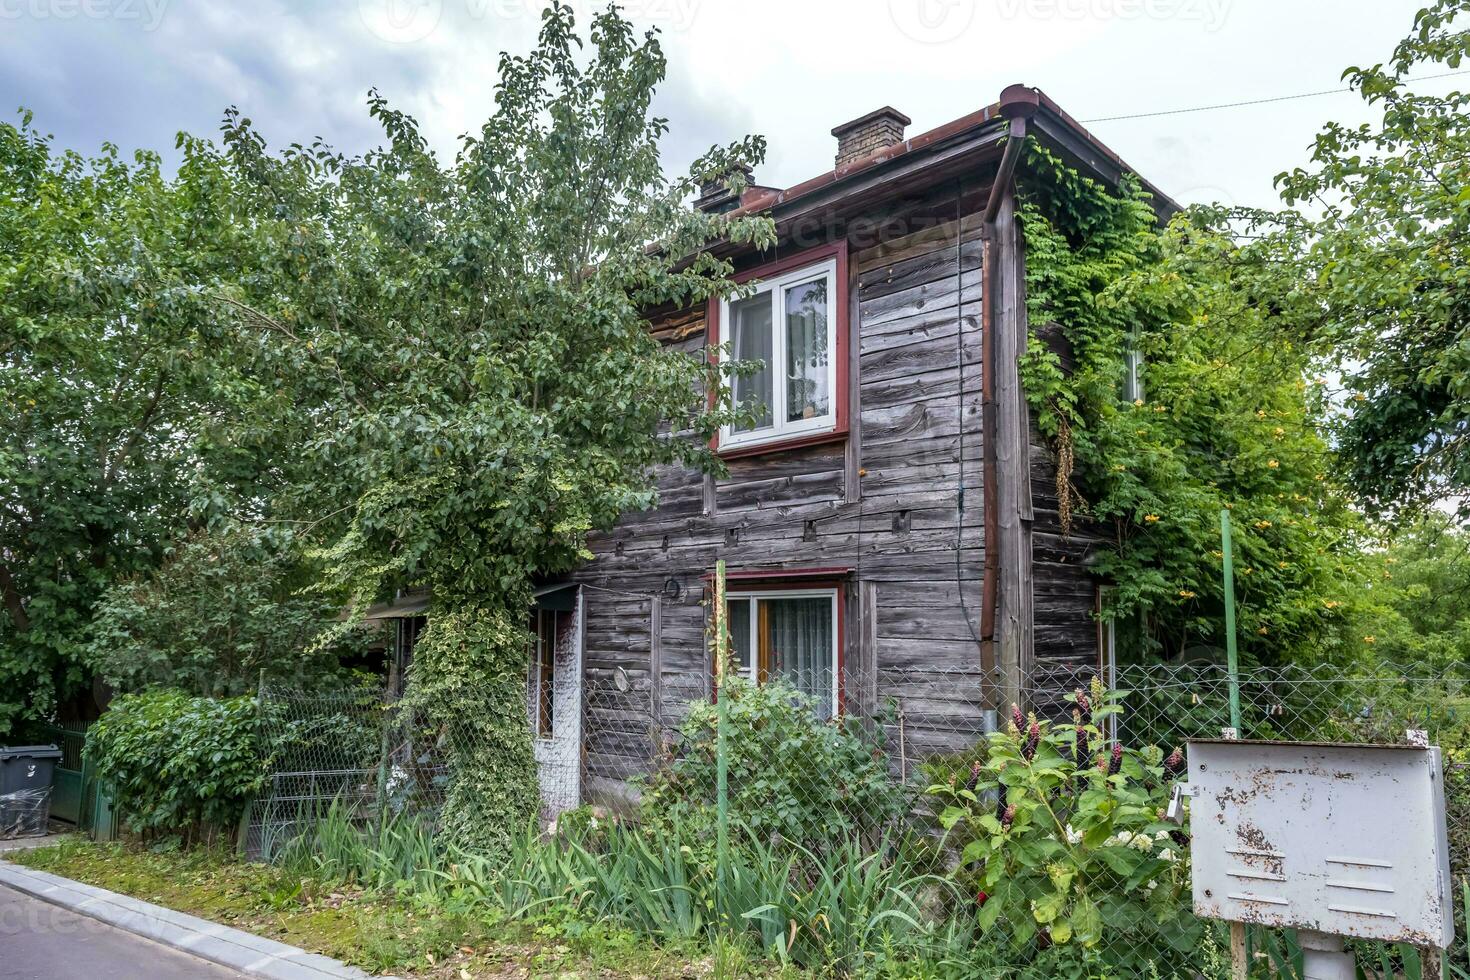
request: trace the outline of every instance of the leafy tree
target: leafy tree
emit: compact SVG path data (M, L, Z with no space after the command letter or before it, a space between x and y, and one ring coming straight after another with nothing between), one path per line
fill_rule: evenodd
M171 180L149 154L127 166L110 147L94 160L56 154L28 122L0 130L0 359L0 392L12 416L0 452L0 583L6 612L0 623L0 726L20 712L45 713L84 690L86 642L95 603L110 584L153 569L176 540L231 515L295 523L325 558L327 593L343 586L360 605L409 582L433 587L438 613L426 644L494 643L484 657L521 655L531 577L564 571L586 557L585 534L653 500L652 468L667 463L714 466L707 439L731 413L702 395L730 368L662 349L647 332L645 314L733 292L728 265L707 248L718 241L770 242L767 219L707 215L687 205L703 177L739 173L764 152L758 138L712 150L686 179L665 180L657 148L668 124L648 111L666 62L654 36L638 37L614 9L594 18L585 43L567 6L552 6L532 54L502 57L495 115L445 165L428 149L414 122L374 93L368 106L388 137L385 147L351 158L318 143L271 153L248 119L227 113L221 146L181 135L182 165ZM507 708L498 722L527 737Z
M1470 93L1454 91L1444 96L1417 95L1410 89L1414 75L1460 67L1470 47L1467 0L1440 0L1417 13L1413 28L1386 64L1348 68L1343 76L1381 118L1358 127L1328 123L1314 142L1311 165L1277 177L1284 203L1296 209L1281 213L1247 211L1221 214L1238 221L1248 237L1239 262L1264 282L1292 279L1283 301L1281 323L1295 339L1323 350L1343 373L1347 389L1340 447L1344 476L1371 507L1384 512L1462 496L1470 486L1470 343Z
M0 124L0 401L5 419L0 444L0 733L22 715L46 715L69 701L69 711L88 711L85 640L95 600L112 581L151 568L178 534L244 499L256 500L271 431L273 387L252 377L230 321L210 298L211 285L239 268L238 232L224 203L232 196L227 175L194 143L186 143L178 179L166 179L157 156L144 153L128 164L109 144L93 159L56 151L25 114L18 125ZM224 426L229 419L251 419L250 426Z
M639 38L613 8L593 18L585 50L568 7L554 4L544 15L537 48L525 57L502 56L495 113L446 166L430 151L413 121L373 94L369 111L383 125L388 145L356 158L316 145L270 154L249 121L232 114L225 120L223 165L239 181L259 264L230 288L226 300L273 358L311 429L301 451L305 474L281 501L298 519L316 521L330 580L365 601L412 581L432 587L435 605L420 650L431 651L411 670L410 685L439 693L430 715L448 728L493 726L499 753L480 752L481 769L458 776L480 802L534 799L522 790L533 780L520 671L501 668L524 661L532 576L561 573L588 557L584 536L654 499L652 468L661 464L715 465L707 441L730 413L703 398L715 369L704 360L661 348L647 330L647 310L696 303L732 291L729 266L707 248L719 240L770 242L768 219L708 215L689 206L701 176L734 172L763 152L759 139L712 151L687 179L668 181L661 171L658 146L667 124L648 111L666 62L654 35ZM473 845L503 847L500 830L481 820L451 818Z
M318 642L339 617L341 602L318 591L308 591L313 571L300 557L291 538L244 528L195 534L176 545L158 569L110 587L97 604L88 657L101 678L119 692L136 692L154 688L173 688L197 695L227 697L254 691L260 679L296 688L310 687L347 671L343 661L359 654L361 644Z
M1369 645L1377 659L1394 665L1421 665L1426 671L1437 672L1453 665L1470 663L1470 619L1465 602L1470 595L1470 535L1454 518L1432 510L1413 523L1399 530L1384 548L1372 551L1365 560L1369 570L1367 586L1357 614L1359 633L1372 641Z

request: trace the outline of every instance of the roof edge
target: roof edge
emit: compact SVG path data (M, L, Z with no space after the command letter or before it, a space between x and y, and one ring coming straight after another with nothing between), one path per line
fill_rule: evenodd
M1005 87L999 100L975 111L900 142L887 146L784 189L762 188L756 193L748 192L740 206L727 214L733 218L781 208L857 175L924 151L969 131L985 127L1014 115L1018 104L1024 104L1038 124L1039 135L1058 137L1062 149L1093 176L1115 186L1124 173L1133 173L1153 199L1161 223L1182 209L1180 205L1134 169L1041 90L1020 84Z

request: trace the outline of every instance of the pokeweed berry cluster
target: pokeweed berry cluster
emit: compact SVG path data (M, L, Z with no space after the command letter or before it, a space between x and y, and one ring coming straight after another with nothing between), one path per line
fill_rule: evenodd
M1022 748L1022 757L1029 762L1034 759L1040 743L1041 733L1039 722L1033 718L1030 723L1026 740Z

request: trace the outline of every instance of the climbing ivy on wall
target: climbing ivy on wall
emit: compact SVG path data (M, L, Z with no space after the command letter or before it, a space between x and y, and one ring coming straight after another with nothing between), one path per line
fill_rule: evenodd
M1277 299L1260 293L1262 277L1236 275L1249 258L1231 237L1186 211L1161 228L1147 193L1131 175L1115 190L1081 175L1036 143L1030 143L1022 176L1019 215L1025 239L1027 303L1031 332L1021 374L1038 425L1059 460L1057 483L1064 534L1101 533L1107 544L1096 553L1095 572L1112 585L1109 614L1140 622L1143 656L1194 657L1223 644L1219 512L1233 513L1242 648L1247 658L1269 663L1298 658L1351 657L1368 642L1352 626L1363 574L1356 556L1369 531L1330 474L1330 450L1321 430L1330 407L1313 352L1284 341L1272 330ZM1132 343L1144 354L1142 398L1123 399L1125 352Z
M516 603L467 606L433 616L415 646L406 694L398 709L415 729L444 748L454 770L442 812L442 833L454 844L492 859L506 855L511 841L528 826L538 811L537 774L530 731L526 721L526 629L513 613ZM526 595L519 608L530 609L530 596Z

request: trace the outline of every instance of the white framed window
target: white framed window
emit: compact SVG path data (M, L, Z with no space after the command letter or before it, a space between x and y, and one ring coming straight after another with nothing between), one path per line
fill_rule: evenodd
M823 719L838 714L839 614L838 589L824 588L727 592L726 601L733 660L741 674L757 684L780 678L816 700Z
M836 430L838 405L837 340L837 263L835 257L763 280L754 294L746 298L721 300L719 320L735 361L761 361L759 371L732 379L733 401L755 417L741 426L726 426L721 433L721 448L744 447Z

